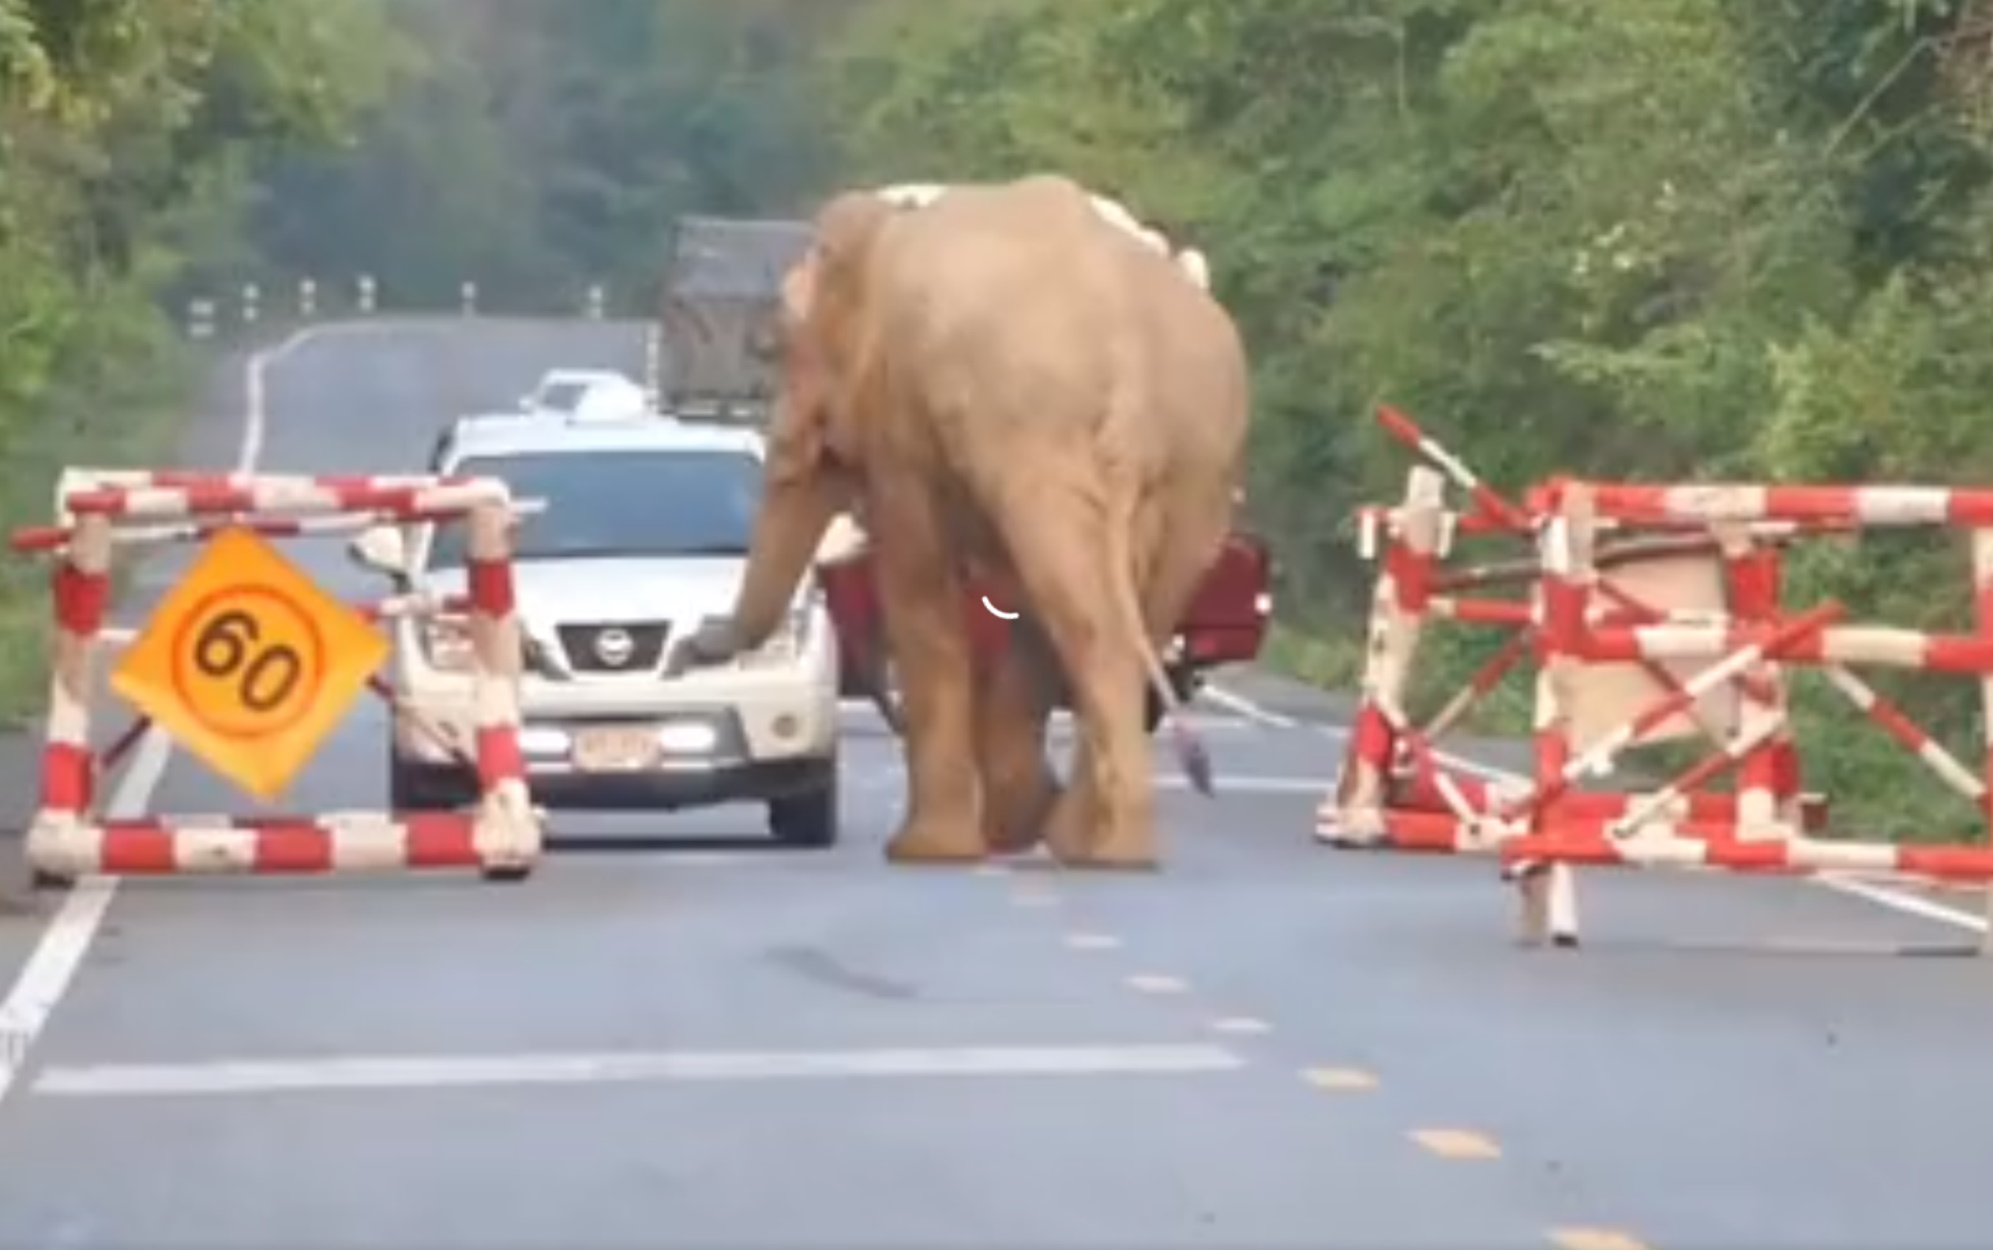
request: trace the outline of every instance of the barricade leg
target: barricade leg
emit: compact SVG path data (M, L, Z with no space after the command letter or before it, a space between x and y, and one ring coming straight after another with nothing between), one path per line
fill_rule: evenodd
M472 508L467 519L472 664L476 704L475 741L481 796L475 822L475 839L484 875L492 880L520 880L527 876L542 850L539 823L532 806L519 739L521 716L517 691L522 669L523 639L516 611L510 547L510 513L507 508L486 504Z
M91 740L90 702L96 683L96 661L109 606L114 538L111 518L100 514L78 516L67 549L52 574L52 597L55 617L47 725L41 765L39 806L27 832L25 853L36 887L64 884L72 876L44 867L67 859L78 843L90 840L90 816L96 800L96 762Z
M1993 529L1976 528L1971 531L1970 539L1976 627L1982 635L1993 636ZM1993 672L1980 674L1979 682L1982 710L1983 766L1981 809L1989 836L1993 836ZM1982 890L1982 905L1988 926L1982 937L1979 949L1982 956L1993 957L1993 882Z
M1545 798L1530 816L1530 832L1539 834L1560 824L1569 805L1562 794L1572 749L1572 703L1583 663L1582 638L1596 572L1593 566L1594 533L1590 500L1580 487L1564 493L1540 536L1543 573L1537 592L1541 622L1534 734L1536 788ZM1519 937L1524 944L1576 948L1580 939L1576 881L1572 866L1560 861L1542 865L1523 865L1517 877L1520 896Z
M1401 530L1388 536L1385 559L1374 592L1362 694L1333 804L1317 815L1317 840L1339 845L1363 845L1380 841L1386 833L1384 813L1399 742L1393 726L1404 724L1405 696L1429 601L1433 568L1441 539L1445 480L1439 472L1420 466L1409 471Z

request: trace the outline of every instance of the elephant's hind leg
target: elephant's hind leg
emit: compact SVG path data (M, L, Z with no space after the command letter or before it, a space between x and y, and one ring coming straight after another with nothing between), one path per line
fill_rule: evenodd
M1036 631L1019 624L1002 653L986 658L979 667L977 722L979 764L982 776L984 841L991 853L1022 854L1037 845L1059 789L1046 755L1045 732L1052 704L1051 675L1045 672L1040 640L1031 637Z
M1081 745L1075 756L1072 785L1057 800L1045 827L1045 841L1056 857L1073 867L1148 869L1158 866L1149 744L1143 717L1144 666L1133 646L1141 628L1116 601L1110 579L1128 575L1105 567L1100 544L1076 540L1070 528L1025 524L1025 533L1009 536L1013 558L1031 593L1032 605L1066 672Z

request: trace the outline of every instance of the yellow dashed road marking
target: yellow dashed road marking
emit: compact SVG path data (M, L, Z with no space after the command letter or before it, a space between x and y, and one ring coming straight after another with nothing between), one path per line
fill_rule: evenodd
M1309 1069L1302 1074L1304 1080L1314 1087L1325 1090L1342 1091L1368 1090L1376 1088L1378 1081L1374 1075L1358 1069L1325 1067Z
M1550 1242L1560 1250L1649 1250L1644 1243L1626 1233L1615 1230L1594 1228L1561 1228L1550 1231Z
M1250 1017L1222 1017L1212 1020L1210 1026L1216 1032L1235 1035L1257 1035L1271 1032L1271 1027L1266 1021Z
M1463 1160L1479 1160L1496 1159L1501 1156L1500 1148L1491 1138L1466 1130L1433 1129L1416 1131L1411 1134L1412 1139L1428 1151L1443 1158Z
M1105 950L1119 948L1122 944L1120 939L1112 935L1093 933L1074 933L1066 935L1065 942L1068 947L1078 950Z
M1188 984L1177 978L1154 974L1138 974L1127 979L1128 986L1140 992L1156 994L1180 994L1188 991Z

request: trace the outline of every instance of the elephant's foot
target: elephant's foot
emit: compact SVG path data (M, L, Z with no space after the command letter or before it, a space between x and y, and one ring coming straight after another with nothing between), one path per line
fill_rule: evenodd
M1049 769L1041 769L1037 776L1020 779L992 777L986 780L983 838L988 852L997 855L1022 855L1034 849L1041 841L1048 816L1061 794L1061 789Z
M979 832L970 824L927 820L909 820L886 845L885 858L895 864L932 865L981 863L988 856Z
M1062 866L1074 869L1152 871L1161 867L1150 811L1131 812L1118 821L1109 820L1102 804L1090 787L1078 782L1060 796L1045 824L1045 843Z
M1076 780L1056 797L1043 823L1042 838L1051 855L1062 865L1077 865L1088 859L1094 851L1098 810L1089 785L1083 780Z
M1090 851L1076 859L1061 859L1061 865L1067 868L1078 870L1138 872L1158 872L1163 865L1155 847L1151 844L1114 847L1104 846Z

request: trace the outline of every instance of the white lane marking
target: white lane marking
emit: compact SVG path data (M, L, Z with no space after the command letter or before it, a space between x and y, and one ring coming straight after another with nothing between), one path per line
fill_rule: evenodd
M1089 1076L1212 1073L1244 1068L1243 1058L1220 1047L1197 1045L1120 1045L1114 1046L982 1047L824 1051L560 1053L503 1055L336 1057L284 1060L228 1060L189 1064L56 1066L46 1069L32 1087L36 1095L75 1097L260 1094L286 1092L465 1087L469 1086L733 1081L814 1078Z
M1201 693L1219 705L1250 720L1279 728L1295 728L1301 724L1297 719L1268 709L1236 693L1213 684L1205 687ZM1518 774L1440 750L1434 756L1442 763L1486 780L1523 780ZM1335 740L1346 740L1350 732L1346 726L1321 724L1313 727L1321 734Z
M1190 712L1185 715L1186 724L1193 729L1206 732L1257 732L1265 726L1247 717L1232 715L1213 715ZM881 733L885 733L884 722L869 699L839 699L838 713L841 721L862 721L869 727L876 726ZM1059 733L1073 733L1074 724L1070 711L1057 708L1048 720L1048 730Z
M1186 982L1178 978L1159 974L1136 974L1126 978L1126 983L1130 988L1143 993L1162 995L1187 993L1189 988Z
M1118 949L1122 944L1118 937L1106 934L1081 932L1067 935L1064 942L1069 948L1077 950L1103 950Z
M1007 613L993 606L987 596L982 596L982 604L991 615L1000 619L1009 620L1018 620L1022 613L1012 612Z
M1298 719L1265 708L1246 698L1213 683L1205 685L1199 693L1224 708L1248 719L1279 728L1296 728L1299 723Z
M56 910L0 1006L0 1101L14 1087L29 1055L88 954L116 893L115 878L89 877L76 881ZM261 456L265 425L265 373L270 366L316 337L340 327L313 327L295 332L280 343L252 354L244 364L244 424L238 448L237 473L252 472ZM111 819L130 819L143 812L165 774L173 752L170 740L156 727L145 735L111 789L104 814Z
M1271 1032L1271 1025L1264 1020L1252 1017L1223 1017L1210 1021L1210 1027L1216 1032L1231 1035L1263 1035Z
M1213 780L1218 794L1300 794L1321 795L1331 787L1332 783L1321 778L1233 775L1220 771ZM1182 777L1171 774L1158 774L1153 781L1158 789L1178 790L1190 789L1189 783Z
M1907 915L1981 934L1987 933L1989 926L1986 918L1944 905L1923 897L1857 878L1834 876L1822 876L1815 879L1817 884L1834 891Z

